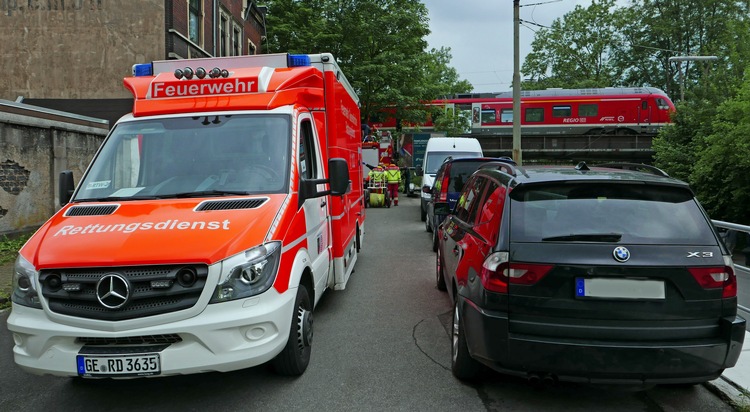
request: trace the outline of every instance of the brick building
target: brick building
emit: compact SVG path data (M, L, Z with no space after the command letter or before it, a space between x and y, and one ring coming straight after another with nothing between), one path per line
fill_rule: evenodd
M0 4L0 71L4 74L0 86L0 98L106 119L111 123L130 108L130 95L122 85L122 78L130 75L132 64L158 60L256 54L260 52L265 33L265 9L251 0L3 0Z

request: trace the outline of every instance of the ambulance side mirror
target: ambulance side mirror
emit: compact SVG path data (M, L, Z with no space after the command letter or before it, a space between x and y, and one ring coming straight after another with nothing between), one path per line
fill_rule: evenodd
M349 172L348 165L345 159L341 158L331 158L328 163L329 176L330 194L336 196L343 196L351 190L351 181L349 177Z
M343 196L351 190L351 182L349 178L349 174L348 165L345 159L339 158L333 158L328 160L328 179L322 179L300 180L299 202L300 206L306 199L315 198L327 195L339 196ZM319 191L317 188L319 184L329 184L329 190Z
M423 176L423 170L421 166L417 166L415 169L415 172L416 176Z
M65 206L70 200L74 191L75 187L73 176L73 172L70 170L65 170L60 173L58 185L59 195L59 200L60 206Z

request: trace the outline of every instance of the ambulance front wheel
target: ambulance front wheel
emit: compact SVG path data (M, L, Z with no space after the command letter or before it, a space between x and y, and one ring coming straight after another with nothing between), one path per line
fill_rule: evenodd
M295 309L291 321L291 327L289 337L285 348L273 360L273 364L274 368L278 374L290 376L298 376L305 372L310 360L312 337L313 339L313 327L312 306L310 297L305 286L301 284L298 287L295 302Z

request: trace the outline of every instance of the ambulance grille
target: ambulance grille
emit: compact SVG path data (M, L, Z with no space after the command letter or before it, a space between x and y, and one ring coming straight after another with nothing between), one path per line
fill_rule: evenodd
M250 209L258 208L266 202L269 198L256 198L254 199L233 199L229 200L207 201L200 204L196 209L196 211L206 211L227 210Z
M66 211L65 216L90 216L109 215L115 212L119 205L94 205L90 206L74 206Z
M44 270L40 273L39 280L43 297L47 300L50 310L59 314L90 319L116 321L153 316L191 308L196 304L206 285L208 270L207 265L159 265L159 266L64 269ZM116 296L106 297L107 293L114 290Z

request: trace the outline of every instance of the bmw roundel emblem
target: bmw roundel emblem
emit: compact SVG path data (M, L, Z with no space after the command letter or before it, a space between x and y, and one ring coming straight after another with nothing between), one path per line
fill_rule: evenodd
M618 261L619 262L624 262L628 261L630 257L630 253L628 249L625 247L621 246L614 249L613 254L614 259Z

